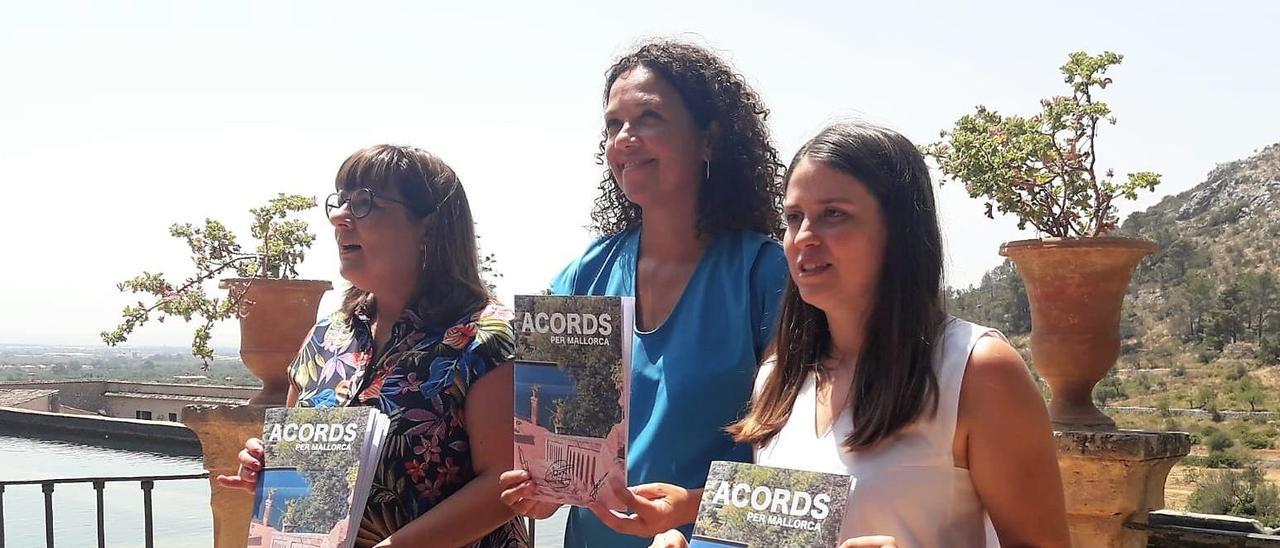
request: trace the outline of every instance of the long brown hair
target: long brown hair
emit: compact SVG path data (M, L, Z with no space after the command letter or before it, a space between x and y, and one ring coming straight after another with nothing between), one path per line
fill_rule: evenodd
M759 96L729 64L707 49L690 43L659 39L643 43L634 51L620 58L607 70L604 94L605 104L616 80L640 65L654 72L676 89L698 128L705 131L715 123L716 131L711 132L709 176L699 187L696 227L701 234L714 235L733 230L745 230L780 237L782 230L780 207L782 193L779 176L783 166L773 145L766 122L769 112ZM606 165L592 213L592 229L603 235L613 235L638 225L641 220L641 209L626 198L613 174ZM597 163L604 165L606 133L598 145Z
M480 274L474 223L466 193L454 171L445 162L428 152L417 148L389 145L376 145L353 153L340 167L335 183L338 190L368 188L375 191L393 187L405 202L412 217L418 220L429 217L423 269L417 281L415 297L409 305L419 304L418 311L429 324L438 325L453 321L484 306L492 297ZM346 291L342 306L343 314L348 320L361 304L372 318L376 313L376 303L368 291L353 286Z
M934 347L945 316L942 295L942 260L941 239L930 178L924 159L913 144L897 132L867 124L847 123L827 127L799 150L783 178L788 183L798 162L807 158L846 173L861 181L874 195L884 215L888 235L883 262L865 338L866 343L855 369L849 396L853 430L842 442L847 451L870 449L901 431L921 416L937 412L938 382L932 365ZM784 293L776 345L776 365L745 418L729 427L736 440L761 446L778 433L789 418L798 393L817 364L831 352L831 336L825 313L802 300L794 281L788 280Z

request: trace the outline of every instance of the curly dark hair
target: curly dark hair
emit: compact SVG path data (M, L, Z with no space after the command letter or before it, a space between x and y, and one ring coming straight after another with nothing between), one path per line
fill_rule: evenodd
M662 77L678 91L697 127L704 130L716 123L710 145L710 178L701 184L698 193L698 217L696 225L700 234L712 235L731 230L744 229L781 238L783 228L780 215L782 196L780 175L783 168L765 122L769 113L758 95L730 65L708 50L689 43L667 40L647 41L633 52L620 58L607 72L604 100L607 104L610 89L618 78L638 66L643 66ZM603 135L596 155L597 163L606 167L592 213L592 229L604 235L613 235L638 225L641 219L641 209L625 197L604 158L607 134Z

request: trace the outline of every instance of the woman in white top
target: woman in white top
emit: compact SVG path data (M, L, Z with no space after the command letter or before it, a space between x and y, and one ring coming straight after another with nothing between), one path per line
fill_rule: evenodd
M757 464L847 474L854 479L841 530L844 546L971 547L992 545L1013 546L1069 546L1061 482L1046 407L1022 359L998 332L947 316L943 309L941 240L928 168L915 146L897 132L862 124L840 124L825 129L798 152L786 174L784 247L791 275L784 295L775 356L759 371L752 406L745 418L729 428L737 439L755 445ZM655 539L655 546L681 545L684 539L669 531Z

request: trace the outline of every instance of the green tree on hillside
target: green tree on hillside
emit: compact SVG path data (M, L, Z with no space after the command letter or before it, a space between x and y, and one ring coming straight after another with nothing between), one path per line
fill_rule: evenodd
M1203 274L1191 274L1186 277L1183 284L1170 288L1162 307L1159 311L1159 319L1172 322L1172 329L1183 342L1200 341L1204 336L1208 315L1212 309L1216 296L1216 289L1211 281Z
M1244 320L1245 327L1254 343L1260 344L1269 328L1274 328L1275 318L1275 312L1280 302L1280 287L1274 274L1268 270L1253 270L1241 274L1237 279L1237 283L1240 289L1242 299L1240 303L1242 307L1241 314Z
M1188 324L1188 335L1196 340L1201 339L1204 334L1208 317L1213 307L1217 290L1212 280L1203 274L1195 273L1187 277L1179 292L1188 302L1187 316Z
M1280 365L1280 329L1265 336L1260 346L1258 358L1264 365Z
M1140 268L1135 274L1135 279L1140 282L1157 282L1161 287L1177 286L1181 280L1209 266L1211 262L1210 256L1191 239L1179 238L1166 240L1161 233L1173 233L1168 227L1164 227L1155 233L1147 236L1156 241L1159 247L1157 252L1143 262L1144 268Z
M1024 285L1011 261L1006 260L986 274L979 285L965 290L952 290L948 292L948 306L951 313L956 316L998 329L1009 336L1029 333L1031 328L1030 305Z
M1214 309L1211 313L1211 321L1205 339L1215 350L1222 350L1225 345L1238 342L1245 333L1243 292L1237 281L1223 288L1218 293L1217 302Z
M553 411L552 420L558 433L577 436L606 437L613 426L621 422L622 416L618 387L622 384L621 363L615 363L612 367L594 366L576 366L564 368L572 379L574 397L556 399L553 403Z
M1108 371L1106 376L1094 387L1093 394L1093 398L1099 406L1104 406L1111 401L1127 398L1128 394L1126 393L1122 383L1117 374L1117 370L1113 368Z
M1212 514L1224 514L1254 518L1269 527L1280 525L1280 491L1274 483L1266 480L1262 470L1252 466L1242 471L1225 470L1211 474L1208 478L1197 482L1197 486L1188 500L1188 506L1191 511Z

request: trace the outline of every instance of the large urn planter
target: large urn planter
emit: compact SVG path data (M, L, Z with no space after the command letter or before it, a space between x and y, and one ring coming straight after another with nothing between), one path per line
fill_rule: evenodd
M1033 365L1050 386L1053 394L1048 408L1055 430L1115 430L1115 422L1097 409L1092 400L1093 387L1115 363L1120 351L1119 328L1123 299L1133 271L1142 258L1156 250L1156 244L1145 240L1111 237L1051 238L1008 242L1001 246L1000 253L1013 261L1026 287L1032 316L1031 348Z
M287 366L296 356L305 338L316 321L319 303L324 293L332 288L332 282L321 280L291 280L256 278L233 278L221 280L220 287L229 290L230 298L239 302L239 315L241 337L240 356L247 369L262 381L263 386L260 392L249 400L250 404L274 406L284 405L288 390Z

